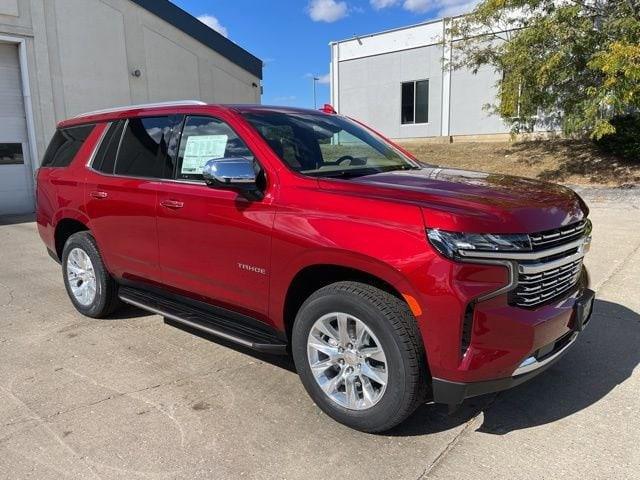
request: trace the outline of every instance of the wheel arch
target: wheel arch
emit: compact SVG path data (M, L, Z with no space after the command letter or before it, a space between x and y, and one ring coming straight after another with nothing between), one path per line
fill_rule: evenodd
M58 260L62 260L62 255L65 243L71 235L82 231L86 231L90 230L87 224L77 218L66 217L59 220L56 224L54 235L55 254Z
M396 297L407 305L415 316L415 306L411 304L411 300L415 301L414 297L407 293L407 289L390 279L375 273L356 267L332 263L319 263L305 266L297 271L289 283L284 299L282 311L282 323L288 338L290 338L294 321L299 309L307 298L316 291L325 286L340 281L355 281L376 287Z

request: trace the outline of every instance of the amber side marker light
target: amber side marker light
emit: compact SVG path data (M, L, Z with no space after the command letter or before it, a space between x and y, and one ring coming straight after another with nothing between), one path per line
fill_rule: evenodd
M417 301L414 297L410 295L405 293L406 294L402 294L403 297L409 306L414 316L419 316L423 313L422 312L421 308Z

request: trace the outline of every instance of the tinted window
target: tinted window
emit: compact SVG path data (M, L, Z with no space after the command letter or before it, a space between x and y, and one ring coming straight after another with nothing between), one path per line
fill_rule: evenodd
M0 165L19 164L23 164L24 162L22 147L22 143L0 143Z
M429 85L428 80L415 81L402 83L401 102L401 121L403 124L424 123L428 123L428 101Z
M271 148L289 167L306 175L348 178L395 170L418 169L418 165L410 161L394 148L382 139L353 121L341 116L311 113L247 112L245 117L261 135Z
M401 115L402 115L401 119L402 123L414 123L414 82L408 82L402 84Z
M202 179L202 169L207 161L216 158L234 158L241 157L253 159L253 155L246 145L226 123L220 120L209 117L202 117L192 116L186 118L178 151L177 178L182 179Z
M428 123L428 100L429 84L427 80L416 82L415 113L415 123Z
M50 142L46 151L41 165L44 167L49 167L53 166L53 161L57 152L66 142L66 138L61 130L56 130L56 131Z
M65 167L70 164L93 129L95 125L91 124L61 129L57 130L48 147L42 162L42 167Z
M113 174L115 162L118 146L119 146L125 121L119 121L111 124L108 131L105 135L97 152L92 167L95 170L110 174Z
M168 154L168 146L171 138L172 128L172 121L170 117L151 117L149 118L134 118L128 120L120 146L116 163L115 173L121 175L156 178L167 177L170 170L170 160Z

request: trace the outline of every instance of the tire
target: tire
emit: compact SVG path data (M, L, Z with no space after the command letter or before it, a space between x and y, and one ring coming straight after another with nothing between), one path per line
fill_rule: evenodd
M103 318L114 312L121 304L118 295L118 286L106 269L94 239L90 232L84 231L71 235L66 242L63 249L62 262L63 278L67 292L75 308L83 315L94 318ZM84 294L77 293L82 290ZM90 288L94 283L94 289ZM87 258L90 263L85 262Z
M346 281L332 284L318 290L307 299L298 312L292 331L292 352L297 371L308 394L325 413L339 422L357 430L373 433L389 430L404 421L426 398L428 379L423 343L415 319L405 303L391 294L367 284ZM349 342L346 346L344 336L339 333L339 321L346 322ZM359 335L357 328L361 331L368 329L369 333L361 336L367 340L360 342L354 338ZM370 352L378 352L377 347L383 352L370 357ZM321 384L333 394L325 393ZM337 342L338 352L332 350ZM313 362L316 374L311 368Z

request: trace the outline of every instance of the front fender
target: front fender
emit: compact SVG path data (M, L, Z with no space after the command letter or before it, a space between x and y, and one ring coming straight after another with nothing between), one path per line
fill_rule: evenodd
M414 288L401 271L394 268L390 265L370 256L355 252L332 248L308 250L289 260L281 271L272 279L272 283L270 311L276 327L284 330L284 317L285 303L289 287L297 275L306 268L320 266L332 266L352 269L375 277L390 285L409 302L414 314L422 312L417 300L418 296ZM414 309L418 304L418 311Z

